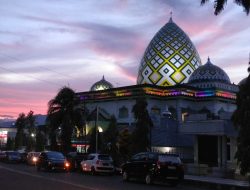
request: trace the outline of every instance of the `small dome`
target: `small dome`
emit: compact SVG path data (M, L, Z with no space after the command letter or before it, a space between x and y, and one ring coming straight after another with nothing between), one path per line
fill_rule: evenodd
M138 73L137 84L153 84L159 86L171 86L182 83L186 83L191 75L201 64L200 58L197 52L195 47L185 32L178 26L173 21L171 17L168 23L167 23L158 31L149 44L147 48L141 61Z
M246 83L247 81L247 77L243 79L237 84L240 86Z
M208 60L206 64L202 66L201 66L196 70L194 72L190 77L189 79L189 83L204 82L221 82L229 84L231 84L230 80L228 76L225 71L224 71L220 68L218 66L214 65L211 63L209 57Z
M108 89L113 88L113 85L109 82L105 80L104 75L102 79L102 80L99 81L93 84L90 90L91 91L95 91L104 90Z

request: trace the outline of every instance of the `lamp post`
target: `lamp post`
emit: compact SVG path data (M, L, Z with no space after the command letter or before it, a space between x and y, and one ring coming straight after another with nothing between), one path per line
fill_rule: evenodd
M98 153L98 132L99 134L98 125L98 115L99 109L97 105L96 110L96 118L95 123L96 137L96 153Z

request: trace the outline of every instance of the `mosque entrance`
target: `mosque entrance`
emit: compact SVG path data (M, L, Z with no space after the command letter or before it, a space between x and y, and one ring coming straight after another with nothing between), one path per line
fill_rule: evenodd
M198 138L198 156L199 164L206 164L210 167L214 167L218 166L218 141L217 136L212 136L200 135L196 138Z

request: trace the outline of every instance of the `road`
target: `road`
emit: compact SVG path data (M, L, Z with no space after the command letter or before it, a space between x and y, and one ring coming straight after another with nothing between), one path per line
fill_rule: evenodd
M184 190L196 190L201 189L197 187L187 186L182 184L174 188L169 186L166 184L161 184L147 185L142 182L138 182L134 181L130 182L123 182L122 177L118 175L112 176L103 175L93 176L84 173L78 172L38 172L34 166L29 166L25 164L8 164L0 162L0 186L2 190L18 190L22 189L29 190L89 190L129 190L165 190L169 189Z

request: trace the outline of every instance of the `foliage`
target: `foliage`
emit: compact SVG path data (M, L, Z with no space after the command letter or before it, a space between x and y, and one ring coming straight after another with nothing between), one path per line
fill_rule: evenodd
M9 137L7 139L6 150L13 150L15 145L14 143L16 142L14 142L15 140Z
M142 98L143 99L138 99L136 100L136 104L133 106L132 111L134 113L134 117L136 121L136 125L134 131L133 129L132 138L133 145L132 148L132 152L135 153L151 150L151 128L153 125L152 121L148 113L147 108L147 104L146 100Z
M35 146L36 144L35 149L36 151L40 152L44 150L44 146L46 143L46 139L44 134L41 130L37 130L36 137L35 136L36 140L36 142Z
M227 0L214 0L214 7L215 9L214 14L217 15L221 13L221 12L224 8L227 2ZM237 5L242 6L247 15L249 14L250 8L250 1L248 0L235 0L235 2ZM203 5L209 1L210 0L201 0L201 5Z
M238 128L239 132L237 140L237 151L235 157L236 158L239 165L241 174L245 174L250 171L250 124L249 120L250 116L250 77L249 75L245 83L242 84L238 87L240 88L238 93L237 94L236 105L237 103L237 108L234 113L232 117L235 126Z
M20 113L18 118L17 119L15 123L15 127L17 128L17 131L15 139L15 149L17 149L21 148L24 144L24 140L25 136L24 134L24 130L26 123L26 118L24 113Z
M118 143L117 141L119 152L122 158L122 162L126 162L130 156L131 154L130 148L131 146L131 135L128 129L126 128L121 131L120 132L118 136Z
M80 102L76 95L74 91L68 87L63 87L53 99L49 101L48 106L47 116L47 120L49 128L50 138L52 149L56 149L58 143L57 141L57 137L59 137L59 142L61 143L61 147L62 151L66 153L70 151L71 149L71 144L72 134L74 126L78 126L82 125L82 120L81 113L82 111L79 106L80 106ZM80 117L76 117L76 115L79 116L80 114Z
M115 163L118 158L118 150L116 145L117 141L118 132L117 127L117 123L116 119L114 115L112 115L110 121L109 125L107 129L104 133L103 135L104 147L104 152L108 154L113 158L113 159Z
M35 136L33 135L36 135L35 118L33 114L33 111L30 111L27 115L25 119L26 121L25 120L26 126L24 127L26 127L28 132L27 137L27 151L31 151L35 149Z
M102 147L103 143L101 142L103 142L101 133L98 130L97 139L96 138L96 133L97 131L95 127L93 127L90 131L90 138L89 143L90 145L88 149L88 153L96 153L96 139L98 144L98 145L97 149L98 148L97 152L98 152L103 149L103 145Z

